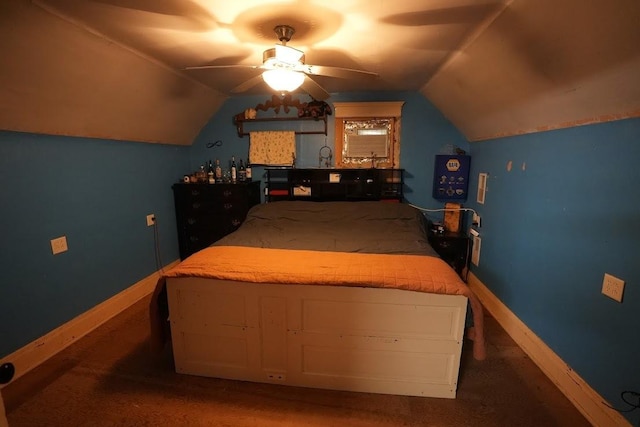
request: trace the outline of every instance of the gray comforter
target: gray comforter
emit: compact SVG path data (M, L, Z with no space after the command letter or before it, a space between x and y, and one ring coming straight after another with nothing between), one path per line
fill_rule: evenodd
M424 217L418 210L406 204L369 201L347 202L279 201L255 206L249 211L246 219L239 229L216 242L215 246L244 246L270 248L326 251L394 254L406 254L438 256L427 241L426 227Z

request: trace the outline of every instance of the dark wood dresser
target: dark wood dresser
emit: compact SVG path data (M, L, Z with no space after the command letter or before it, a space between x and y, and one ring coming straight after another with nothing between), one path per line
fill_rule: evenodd
M204 184L178 183L173 185L174 197L178 234L180 258L184 259L195 252L204 248L237 229L244 220L249 209L253 206L260 203L260 181L251 181L232 184Z

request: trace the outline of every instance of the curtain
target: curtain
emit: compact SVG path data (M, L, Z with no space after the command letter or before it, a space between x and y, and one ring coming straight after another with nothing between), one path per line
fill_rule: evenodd
M275 166L292 166L296 155L295 131L261 131L259 132L250 132L250 148L249 153L251 164Z

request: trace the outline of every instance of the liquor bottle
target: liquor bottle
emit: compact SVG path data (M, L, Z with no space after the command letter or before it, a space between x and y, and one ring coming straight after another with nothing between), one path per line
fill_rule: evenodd
M207 176L204 165L200 165L200 167L196 175L197 177L197 182L200 183L206 183L207 177Z
M237 169L234 156L232 156L231 165L231 180L234 184L236 182L237 178Z
M252 179L252 168L248 157L247 160L245 175L247 181L251 181Z
M219 159L216 159L215 170L215 179L216 183L221 183L223 180L222 171L222 167L221 169Z
M243 160L241 158L240 161L238 172L238 180L242 182L244 182L246 179L246 171Z
M209 160L207 175L207 179L209 184L214 184L215 182L215 174L213 164L211 160Z

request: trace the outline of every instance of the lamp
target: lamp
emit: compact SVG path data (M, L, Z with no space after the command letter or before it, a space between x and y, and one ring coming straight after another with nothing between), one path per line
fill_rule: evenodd
M281 93L294 91L296 89L301 86L304 81L305 77L303 73L296 71L280 68L270 69L263 72L262 76L264 81L273 89Z

